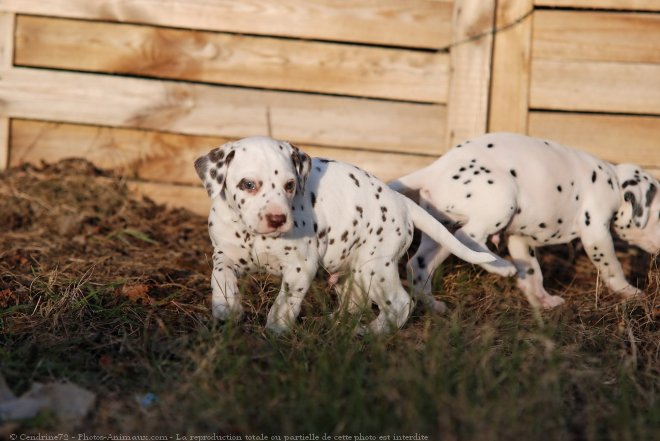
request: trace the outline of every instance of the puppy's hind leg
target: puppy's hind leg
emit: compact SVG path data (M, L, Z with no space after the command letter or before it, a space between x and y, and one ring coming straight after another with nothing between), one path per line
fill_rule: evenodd
M589 225L584 227L581 236L581 240L588 256L592 262L598 269L606 284L610 290L619 294L622 298L627 299L637 296L644 296L643 292L630 284L626 279L622 267L615 254L615 250L610 232L605 222L598 222L595 220L590 220Z
M427 308L433 311L440 313L444 313L447 309L445 303L434 298L432 291L432 277L436 268L442 264L450 254L448 250L440 246L427 235L422 233L420 244L415 254L409 261L407 265L408 279L411 284L413 296L422 300Z
M440 313L445 312L447 306L433 297L432 290L432 275L436 268L449 256L450 252L444 247L440 246L424 233L418 250L408 263L408 276L412 283L414 296L421 298L430 309ZM454 233L456 238L472 250L484 252L490 252L485 244L489 233L474 222L469 222ZM506 277L513 276L516 272L515 265L491 252L496 259L492 262L479 265L488 271Z
M491 231L480 225L475 221L471 220L455 232L455 236L468 247L474 250L481 251L489 251L486 244L489 235L495 233L495 231ZM496 258L493 262L478 264L489 272L497 274L504 277L509 277L516 274L516 267L510 262L493 253L491 254Z
M559 296L550 295L543 287L543 278L538 260L537 260L534 249L523 236L511 235L508 241L508 249L517 270L517 286L521 289L532 306L550 309L555 307L564 303L564 299Z
M338 299L338 308L333 314L333 316L346 312L352 315L356 314L368 307L369 300L367 293L364 292L356 281L352 275L339 282L335 287Z
M379 312L378 317L368 324L368 331L375 334L383 334L402 327L406 322L414 306L414 302L401 284L397 271L389 270L383 272L380 266L371 269L367 268L363 269L360 283L363 289L368 289L368 297L378 306Z

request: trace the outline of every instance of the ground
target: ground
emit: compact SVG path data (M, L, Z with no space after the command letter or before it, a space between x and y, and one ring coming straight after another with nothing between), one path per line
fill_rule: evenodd
M131 197L122 180L83 161L71 160L51 165L16 167L0 174L0 373L18 395L36 382L69 380L98 394L93 411L70 433L185 435L292 435L315 434L326 439L359 439L359 435L413 435L445 440L547 439L552 440L660 440L660 271L655 259L619 243L619 255L632 282L644 287L647 298L624 303L604 288L578 245L548 248L540 252L548 290L566 297L567 304L548 312L532 311L511 280L495 276L457 260L450 260L435 278L438 295L450 305L447 315L435 315L418 308L405 328L385 338L354 337L354 319L331 320L329 316L337 301L321 273L305 302L300 321L290 334L277 338L264 332L266 312L278 288L278 279L250 275L242 280L246 311L245 321L236 325L216 323L210 313L211 249L204 218L181 209L167 209L146 199ZM0 439L12 433L58 433L60 423L50 412L28 420L0 422Z

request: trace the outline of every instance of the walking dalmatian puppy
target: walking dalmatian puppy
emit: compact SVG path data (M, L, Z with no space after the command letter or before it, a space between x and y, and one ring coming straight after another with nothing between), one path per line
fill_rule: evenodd
M226 144L195 160L195 168L213 201L208 224L213 247L212 298L212 314L219 319L238 318L242 315L241 295L237 288L237 279L244 273L261 269L282 277L281 289L268 315L267 328L277 333L287 330L299 314L301 303L320 265L340 281L340 305L353 312L373 301L381 313L368 326L373 333L380 333L405 324L413 305L410 296L401 286L396 263L409 246L415 225L457 256L470 262L481 263L493 260L491 254L474 252L463 245L436 220L409 199L393 191L371 174L346 163L310 157L290 144L265 137L251 137Z
M437 218L461 227L454 233L458 239L476 249L486 250L487 237L503 232L508 236L508 249L514 264L500 258L496 262L481 264L486 270L503 275L517 274L517 284L532 305L550 309L565 302L561 297L548 294L543 286L543 279L534 247L565 243L579 236L588 255L608 287L625 299L642 293L628 282L616 257L610 230L611 226L620 237L654 255L660 250L660 195L656 179L635 165L625 164L615 166L583 152L570 149L553 142L510 133L492 133L466 141L456 146L430 165L390 183L391 188L399 192L420 191L420 204ZM414 291L421 291L427 304L436 310L444 310L444 304L432 298L430 279L433 272L448 256L448 251L424 234L420 247L409 263Z

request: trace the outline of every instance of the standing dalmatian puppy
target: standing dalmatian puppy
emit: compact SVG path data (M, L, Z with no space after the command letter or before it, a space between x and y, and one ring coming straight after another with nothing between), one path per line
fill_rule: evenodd
M405 324L414 303L399 281L397 262L410 244L415 225L459 257L473 263L481 263L493 260L491 254L474 252L463 245L436 220L407 198L391 190L377 178L349 164L317 158L312 159L292 145L265 137L251 137L224 145L195 160L195 168L213 201L208 226L214 248L212 280L212 310L215 317L224 319L241 317L242 309L237 280L243 273L261 269L282 277L281 289L268 315L267 328L275 332L286 331L299 314L301 303L320 265L335 277L344 276L339 286L340 304L353 312L372 301L379 307L380 315L368 326L372 332L379 333Z
M610 289L625 298L641 294L639 290L628 283L616 256L610 231L611 225L621 238L655 255L660 249L660 197L657 180L635 165L626 164L615 166L583 152L570 149L553 142L510 133L492 133L469 140L456 146L429 166L390 183L391 188L400 192L420 190L420 204L437 218L461 227L454 233L458 239L475 249L486 250L487 237L504 231L508 237L508 248L514 264L500 258L496 262L481 264L486 270L506 276L515 271L519 287L532 305L551 308L564 303L562 297L549 295L543 287L543 280L534 247L565 243L579 236L588 255ZM420 247L409 263L415 291L422 291L426 303L433 308L444 309L444 305L432 297L430 279L434 271L450 253L424 234Z

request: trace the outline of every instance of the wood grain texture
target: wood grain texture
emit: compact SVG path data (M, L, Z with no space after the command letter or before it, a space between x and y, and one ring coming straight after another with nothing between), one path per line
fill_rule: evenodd
M15 61L17 65L75 70L117 73L272 89L291 90L425 102L447 102L449 54L296 40L246 36L221 33L168 29L155 27L26 16L19 16L17 21Z
M15 14L2 11L0 8L0 66L7 69L13 65L14 38L15 30Z
M303 150L313 157L319 157L333 159L349 163L357 166L371 173L385 182L392 180L426 166L435 160L436 156L402 154L398 153L382 152L377 152L340 148L330 148L306 145L302 145Z
M650 114L660 114L660 64L617 63L545 60L532 60L532 76L530 96L530 108L541 109Z
M176 82L26 68L15 68L0 72L0 99L4 104L0 110L0 116L119 127L149 129L186 134L235 138L260 134L270 134L276 138L318 145L341 146L388 151L404 150L411 153L439 154L445 133L446 108L442 105L416 104L255 90Z
M10 122L9 118L5 117L0 117L0 170L4 170L8 167L9 163L10 141Z
M639 10L660 11L660 3L656 0L534 0L535 5L539 6L562 7L571 7L578 8L599 9L628 10Z
M495 35L488 129L490 131L506 131L522 133L527 133L527 115L529 103L529 92L532 28L532 16L528 17L511 27L507 27L529 12L533 7L533 0L500 0L498 4L496 25L498 29L505 29Z
M615 62L630 63L660 63L660 14L646 13L616 13L608 12L540 10L535 12L533 48L534 57L542 59Z
M450 42L452 1L426 0L277 0L214 0L9 0L0 0L0 10L36 15L65 17L145 24L182 28L302 38L412 47L439 48L447 46Z
M203 187L199 186L195 186L168 184L134 180L130 180L126 182L130 191L139 196L145 196L151 199L155 202L161 204L174 208L183 207L201 216L207 217L209 213L211 205L211 201Z
M660 118L541 112L531 112L529 116L530 120L530 135L555 140L571 147L582 149L611 162L631 162L639 164L660 180L660 150L655 142L660 136ZM138 193L148 196L157 202L173 206L183 206L200 215L206 216L210 207L210 202L201 186L185 186L147 182L128 181L128 185ZM372 166L377 168L370 170L379 173L378 164L385 161L395 169L392 178L422 167L436 158L422 157L415 168L408 169L408 163L402 167L398 166L397 158L387 158L372 154ZM354 157L353 152L337 149L348 157L333 156L335 159L348 160ZM313 155L332 157L315 151L308 146L304 149ZM384 173L379 175L383 178L391 179ZM367 164L360 164L363 168L368 169ZM331 149L321 149L327 152Z
M24 162L37 163L41 161L53 162L70 157L79 157L87 159L99 167L117 172L128 177L179 184L195 184L200 181L191 165L197 157L222 144L230 139L215 137L190 136L146 130L127 129L15 119L11 126L11 145L10 166L16 166Z
M487 122L491 65L492 35L487 32L493 28L495 20L495 0L456 0L454 6L452 39L456 42L465 42L453 47L450 51L451 74L448 104L446 149L460 141L485 131L487 127Z
M606 160L617 163L624 162L632 162L648 168L660 169L660 146L657 142L660 138L660 117L627 116L621 115L578 114L546 112L530 112L529 125L529 133L533 136L551 139L579 149L585 150Z
M4 69L10 69L13 64L13 44L15 15L12 13L0 11L0 66ZM9 118L6 116L0 116L0 170L6 169L8 165L9 149ZM1 82L3 77L0 77ZM0 106L3 104L0 101Z
M192 136L143 130L113 128L28 120L13 120L11 127L11 147L10 166L16 166L24 162L37 163L41 161L54 162L67 157L82 157L105 169L109 169L126 176L149 181L197 185L199 180L192 166L195 159L215 147L227 142L226 138L202 136ZM315 146L302 144L298 146L312 156L341 160L358 166L385 180L390 180L429 164L436 157Z

